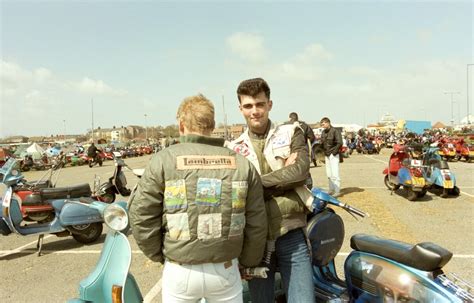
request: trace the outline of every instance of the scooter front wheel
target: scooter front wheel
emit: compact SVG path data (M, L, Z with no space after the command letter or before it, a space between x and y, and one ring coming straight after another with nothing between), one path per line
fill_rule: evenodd
M70 226L69 228L72 234L72 237L77 241L81 243L86 244L94 242L101 236L103 228L103 224L101 223L90 223L92 224L78 225Z

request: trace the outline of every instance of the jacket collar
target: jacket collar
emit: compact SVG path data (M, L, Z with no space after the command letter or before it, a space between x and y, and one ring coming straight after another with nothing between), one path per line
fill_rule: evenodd
M180 143L197 143L210 145L219 146L224 146L224 139L205 136L196 135L192 134L187 134L189 135L180 136Z

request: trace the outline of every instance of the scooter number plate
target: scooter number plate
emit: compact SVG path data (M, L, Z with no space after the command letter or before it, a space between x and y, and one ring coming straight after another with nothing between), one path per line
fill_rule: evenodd
M415 185L419 185L424 186L425 184L425 179L423 178L413 177L413 181L412 181L413 183L411 184Z
M453 181L451 180L445 180L443 183L444 188L453 188Z

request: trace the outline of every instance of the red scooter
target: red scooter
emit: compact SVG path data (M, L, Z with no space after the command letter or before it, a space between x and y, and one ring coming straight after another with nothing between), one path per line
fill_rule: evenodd
M396 144L394 147L394 151L390 157L388 167L384 169L383 174L385 175L384 182L388 189L392 191L392 192L402 187L408 192L407 198L409 201L413 201L418 198L425 196L428 188L424 176L423 178L422 161L414 159L411 155L410 149L405 146Z
M466 143L462 138L453 142L455 146L456 152L456 157L459 161L460 160L464 158L466 162L470 162L474 160L474 145Z

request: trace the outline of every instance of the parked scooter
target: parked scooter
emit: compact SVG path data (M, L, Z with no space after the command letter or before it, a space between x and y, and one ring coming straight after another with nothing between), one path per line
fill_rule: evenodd
M8 187L4 184L0 184L0 194L2 198L2 217L0 221L0 233L5 236L14 233L25 236L28 235L39 235L37 246L39 256L41 252L44 234L54 234L58 236L67 236L71 235L77 241L84 244L94 242L100 237L103 228L102 223L103 221L99 213L89 208L88 204L95 200L83 198L77 200L61 199L54 200L52 203L55 213L53 220L46 223L22 224L23 218L18 197L13 195L12 187Z
M347 204L343 203L317 188L312 190L314 198L313 203L314 215L308 222L307 233L312 251L313 278L316 302L384 302L385 298L399 302L474 302L473 286L459 278L454 274L444 274L442 269L452 257L452 253L434 243L425 242L414 245L362 234L352 235L351 246L354 250L348 255L344 266L345 282L337 276L334 259L342 246L345 232L342 218L333 211L328 205L340 207L354 215L365 217L365 213ZM137 281L129 271L131 259L131 247L125 234L128 228L128 217L126 203L118 202L108 205L96 201L88 206L99 210L110 230L104 243L98 263L89 276L79 283L79 298L67 301L71 303L117 302L128 303L144 302ZM249 298L248 288L244 286L244 302L248 302Z
M91 197L94 199L101 199L92 195L91 188L87 183L74 186L62 187L55 187L60 175L60 169L56 169L50 168L39 180L29 182L25 180L21 172L13 175L13 171L18 171L18 161L14 159L10 159L5 166L0 169L0 182L12 187L14 193L18 196L24 221L42 223L46 223L54 219L55 212L52 204L53 200L86 197ZM53 174L55 179L53 182Z
M408 193L407 199L410 201L414 201L415 199L424 197L427 191L428 187L423 176L422 161L413 159L410 154L410 150L405 146L396 144L394 147L394 151L390 157L388 167L384 169L383 174L385 175L384 182L387 188L393 192L401 187L403 187Z
M443 160L438 152L440 148L434 147L430 147L424 152L423 161L423 175L429 185L432 187L442 190L441 197L446 199L450 195L457 196L460 194L460 190L456 185L456 179L454 175L449 168L447 161Z
M341 217L334 212L328 205L340 207L352 214L363 217L363 212L339 201L325 192L315 188L312 191L314 198L313 204L315 216L308 222L307 233L312 249L313 271L313 278L317 302L474 302L474 287L454 274L445 274L442 270L452 257L452 253L435 243L425 242L413 245L398 241L381 238L364 234L356 234L351 237L351 246L353 250L346 259L344 265L345 282L337 276L334 259L342 246L344 238L344 225Z
M120 152L113 152L114 158L114 163L115 167L114 174L109 178L108 182L101 184L98 189L95 193L100 199L100 200L108 203L112 203L116 199L116 195L119 194L125 197L130 195L131 190L126 187L127 183L126 177L123 171L123 167L131 171L132 171L124 161L122 157ZM100 180L97 182L100 183Z
M474 145L466 143L464 139L460 139L454 142L456 151L456 160L460 160L464 158L466 162L471 163L469 162L474 161Z
M456 158L456 150L453 143L445 141L447 142L438 143L439 150L439 154L447 161L454 161Z

